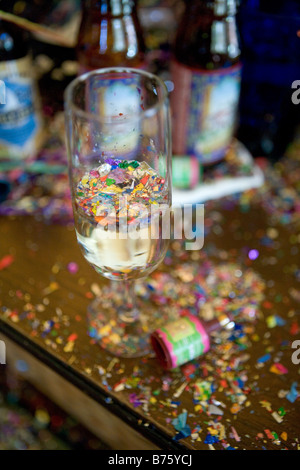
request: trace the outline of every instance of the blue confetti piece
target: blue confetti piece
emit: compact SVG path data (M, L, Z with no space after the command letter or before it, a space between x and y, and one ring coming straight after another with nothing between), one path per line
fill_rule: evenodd
M91 338L95 338L97 335L96 329L94 328L90 328L89 331L89 335Z
M173 437L173 440L177 441L181 439L183 439L191 435L191 429L189 425L186 425L184 428Z
M239 387L242 388L244 387L244 384L243 379L242 381L239 377L237 380L237 382Z
M212 436L211 434L207 434L207 435L204 442L206 444L213 444L219 442L219 438L218 440L217 436Z
M152 290L150 291L155 291L155 287L150 284L147 284L148 289Z
M182 413L176 418L172 421L172 424L176 430L180 432L181 431L185 428L187 419L187 411L186 411Z
M257 362L260 363L264 363L271 359L271 355L269 354L270 353L266 354L258 359Z
M286 321L282 318L280 316L276 315L275 317L276 321L276 325L279 326L284 326L286 323Z
M286 396L287 399L292 403L294 403L296 400L298 396L297 386L297 382L293 382L289 392Z

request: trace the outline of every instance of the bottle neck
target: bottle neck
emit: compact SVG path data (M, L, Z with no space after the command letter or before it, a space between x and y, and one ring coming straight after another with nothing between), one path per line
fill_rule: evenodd
M133 0L83 0L83 9L86 11L92 12L91 11L99 13L102 15L119 16L126 15L130 15L136 7L136 2Z

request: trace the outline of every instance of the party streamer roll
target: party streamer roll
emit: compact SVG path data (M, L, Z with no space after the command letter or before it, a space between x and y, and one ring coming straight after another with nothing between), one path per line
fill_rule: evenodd
M210 333L223 328L230 329L234 327L234 323L231 315L222 315L213 320L206 322L201 321L198 317L189 314L181 317L176 321L169 323L153 332L151 335L151 342L157 358L164 369L172 369L181 365L206 353L210 348Z

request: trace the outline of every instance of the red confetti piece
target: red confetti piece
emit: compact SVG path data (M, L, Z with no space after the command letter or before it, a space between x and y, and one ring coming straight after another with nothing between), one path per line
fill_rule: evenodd
M74 342L78 337L79 336L75 333L74 333L70 335L67 340L69 342Z
M11 265L14 261L14 256L10 255L5 255L0 261L0 270L4 269Z
M220 384L223 388L227 388L228 386L227 381L223 379L221 381L220 379Z
M292 335L296 335L300 332L300 328L298 322L296 321L294 321L291 326L290 330L290 334Z
M271 440L275 439L274 438L274 437L270 430L269 429L265 429L264 431L267 437Z
M188 377L194 373L196 369L196 366L193 364L188 364L184 366L183 365L182 371L186 378L187 377Z

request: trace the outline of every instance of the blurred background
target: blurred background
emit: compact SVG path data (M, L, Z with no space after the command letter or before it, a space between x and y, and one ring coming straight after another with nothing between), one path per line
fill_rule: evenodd
M299 124L299 110L291 101L291 84L300 77L300 3L296 0L238 0L230 3L237 3L237 21L242 63L243 65L237 136L247 147L253 156L265 156L274 160L278 159L286 149ZM0 0L0 10L48 27L60 33L55 40L37 32L31 33L30 44L35 60L36 72L45 106L50 105L46 112L54 112L62 107L63 89L77 72L76 66L69 61L76 61L75 47L63 47L64 39L75 46L80 19L79 16L84 4L89 5L89 1L71 0L17 0ZM165 80L169 80L169 65L176 34L185 6L194 3L182 0L137 0L137 7L147 55L148 69L161 75Z

